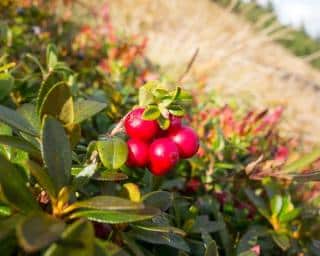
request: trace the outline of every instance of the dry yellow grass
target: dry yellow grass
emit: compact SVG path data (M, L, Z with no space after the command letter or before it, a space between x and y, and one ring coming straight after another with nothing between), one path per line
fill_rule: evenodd
M320 116L319 97L320 72L311 68L305 60L293 56L280 46L272 42L273 39L286 37L290 36L287 30L279 29L279 24L274 24L263 30L258 29L269 17L264 17L253 26L231 12L232 4L226 10L207 0L109 0L113 22L118 30L131 34L141 34L149 37L149 45L147 54L152 61L161 65L173 76L180 73L194 52L196 48L200 49L199 55L190 73L189 78L196 79L204 76L208 77L208 84L206 90L210 91L214 88L224 95L231 95L238 96L239 101L261 108L267 106L282 105L286 106L284 128L286 133L290 135L301 135L306 142L319 142L320 121L316 117Z

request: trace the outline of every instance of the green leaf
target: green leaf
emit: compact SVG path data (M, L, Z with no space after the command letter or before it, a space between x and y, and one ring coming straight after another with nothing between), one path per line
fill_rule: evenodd
M4 156L0 154L0 183L2 188L2 192L7 200L12 205L16 208L26 213L40 209L37 202L34 199L31 192L27 187L25 179L22 172L14 167Z
M36 130L32 127L28 121L15 111L11 109L0 105L0 121L1 121L15 129L17 129L17 130L33 136L38 136L38 134Z
M307 167L312 163L319 158L320 158L320 149L315 149L317 150L314 150L310 153L305 155L299 159L291 163L287 164L283 167L283 171L287 173L294 172L298 172L303 170L303 168Z
M46 52L46 59L47 67L49 71L53 70L58 62L57 51L57 49L55 45L51 44L50 43L47 47Z
M132 225L135 229L139 229L149 231L163 233L174 233L181 236L185 236L186 234L184 231L178 228L171 226L165 226L153 223L152 221L147 221L149 220L142 222L138 222Z
M154 244L158 244L167 245L174 248L188 252L190 251L190 249L188 245L184 239L180 236L173 233L162 233L143 230L133 230L129 232L129 235L139 240Z
M122 239L124 243L133 254L133 255L138 256L145 256L141 248L136 242L123 232L122 235Z
M0 74L0 100L2 100L9 95L12 90L14 86L14 80L12 76L8 73L4 73Z
M48 92L40 108L40 116L41 120L46 114L52 116L61 121L65 124L73 123L74 119L73 99L72 98L71 91L68 85L64 82L59 82L52 87Z
M274 195L270 201L270 204L272 215L277 216L280 212L282 208L283 204L283 199L281 195Z
M223 222L215 221L210 221L208 216L206 215L196 216L195 222L189 231L191 233L201 233L205 232L207 233L211 233L215 232L220 231L225 228L225 224Z
M165 130L169 128L170 124L170 120L165 118L162 116L160 116L157 120L159 125L162 130Z
M112 211L94 210L90 210L78 211L70 215L70 218L78 218L83 217L93 221L104 223L114 224L127 223L139 221L149 219L153 217L158 214L159 214L159 210L152 208L144 208L146 209L127 211Z
M72 154L70 144L66 134L61 124L55 119L53 117L47 116L44 121L42 132L42 152L43 158L45 163L48 168L48 172L54 183L57 187L59 191L63 186L69 185L71 165L72 165Z
M98 141L97 144L97 151L98 149L100 159L105 167L109 169L118 169L126 162L128 154L128 148L126 142L121 139L117 137L113 137L115 138L110 138L104 141Z
M145 205L156 208L163 210L161 211L165 211L172 205L173 199L173 194L170 193L166 191L153 191L143 196L142 201L143 201Z
M84 208L100 210L111 210L115 211L122 210L128 210L143 209L144 205L140 203L136 203L126 199L120 197L110 196L106 196L102 195L100 196L92 197L92 198L82 201L78 201L69 206L66 210L66 211L70 211L79 208Z
M245 192L250 201L253 203L260 213L262 215L266 218L268 219L270 216L270 214L268 210L267 206L261 197L257 196L251 189L247 188L246 187Z
M274 233L272 236L273 239L278 246L284 251L288 250L290 247L290 240L288 236L283 234L278 234Z
M139 105L142 106L146 106L154 102L154 98L152 94L152 87L153 87L151 83L147 83L147 84L139 88Z
M70 256L87 256L94 255L95 246L94 243L94 232L93 225L89 222L83 219L74 222L66 228L58 242L49 247L47 251L44 254L44 256L63 256L61 255Z
M292 221L293 220L299 216L301 212L301 208L296 208L286 213L282 214L279 216L279 220L281 223L288 222Z
M258 244L258 239L259 237L263 237L268 235L268 230L266 227L262 226L258 226L252 225L241 238L238 244L237 251L237 255L248 255L245 253L248 253L252 247Z
M185 115L185 111L181 106L177 105L170 105L170 107L168 109L171 114L175 116L183 117Z
M41 126L39 117L36 111L36 106L30 103L25 103L27 104L24 104L17 109L17 112L27 120L37 132L40 131Z
M142 116L142 119L147 120L155 120L160 117L160 112L158 107L154 105L147 105L145 109Z
M125 174L121 172L106 170L108 171L97 172L92 178L93 180L106 181L120 181L128 179L128 176Z
M17 235L20 244L26 252L34 252L39 250L49 245L58 239L60 235L63 231L65 227L65 223L61 220L55 218L49 215L42 213L33 213L25 218L18 224L17 229Z
M47 171L46 171L39 165L35 162L29 159L29 160L26 161L26 167L31 174L33 176L34 176L37 181L42 188L48 193L51 198L56 198L57 194L57 192L52 180Z
M206 247L205 255L203 256L219 256L217 245L215 241L213 240L212 239Z
M105 108L106 108L106 104L101 102L89 100L79 100L75 102L74 107L75 116L74 119L74 123L80 123L85 120L86 120L95 115L101 111Z
M1 218L0 221L0 241L2 240L11 233L15 230L17 223L21 220L22 216L18 214L16 214L5 218Z
M7 205L0 203L0 217L1 217L5 216L6 217L11 215L12 213L12 209Z
M47 74L47 75L42 82L42 83L38 92L36 107L37 112L39 112L45 98L48 93L52 88L52 87L56 85L57 82L61 80L61 79L58 73L56 72L51 72Z
M27 141L19 137L10 136L4 135L0 135L0 144L2 144L15 148L19 149L28 153L32 156L38 159L41 159L41 154L40 152L34 145Z

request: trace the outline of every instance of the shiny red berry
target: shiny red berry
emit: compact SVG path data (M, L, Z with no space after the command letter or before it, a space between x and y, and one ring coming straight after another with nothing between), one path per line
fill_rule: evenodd
M169 138L171 138L176 144L179 150L180 157L183 158L187 158L191 157L197 153L199 146L199 139L195 131L191 128L187 126L183 126L179 129L169 133Z
M171 139L167 138L161 138L154 140L154 142L150 145L149 152L149 168L152 173L157 176L161 176L166 174L167 173L176 165L179 160L179 153L178 148L174 142Z
M181 117L177 117L177 116L170 115L170 125L168 129L168 132L172 132L177 130L181 128L182 126Z
M130 137L138 139L145 141L148 141L155 137L160 128L159 127L157 121L153 120L152 121L148 120L143 120L142 117L144 110L143 108L138 108L133 110L132 110L128 115L125 120L124 125L126 132Z
M148 161L148 152L149 148L148 144L143 141L136 139L132 138L127 141L128 149L128 154L127 165L131 167L145 167Z

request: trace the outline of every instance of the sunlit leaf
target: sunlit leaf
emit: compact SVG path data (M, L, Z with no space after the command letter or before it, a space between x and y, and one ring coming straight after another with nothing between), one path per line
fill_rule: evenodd
M37 136L38 134L37 132L31 125L28 121L15 111L11 109L0 105L0 121L1 121L8 125L17 130L33 136Z
M97 143L97 147L99 154L101 160L104 166L109 169L118 169L126 162L128 154L128 149L127 145L122 139L115 137L111 138L104 141L98 141Z
M154 105L147 105L143 113L142 118L145 120L156 120L160 115L160 111L158 107Z
M299 172L303 170L303 168L307 167L312 163L319 158L320 158L320 149L315 149L310 153L303 156L297 160L291 163L286 164L283 168L283 171L287 173L295 172Z
M52 116L66 124L73 123L74 119L73 99L72 98L71 91L68 85L64 82L59 82L52 87L48 92L45 97L39 111L41 120L46 114Z
M146 209L127 211L112 211L94 210L90 210L78 211L70 215L70 218L76 218L83 217L93 221L104 223L114 224L127 223L139 221L149 219L153 217L159 213L160 212L156 209L150 208L144 208Z
M102 195L100 196L92 197L92 198L82 201L78 201L72 204L67 208L66 207L66 211L70 211L79 208L95 209L100 210L111 210L115 211L120 210L128 210L143 209L144 205L140 203L133 202L129 200L118 197L112 196L106 196Z
M74 107L75 116L74 121L76 123L80 123L85 120L86 120L95 115L101 111L106 107L106 104L101 102L89 100L79 100L75 102Z

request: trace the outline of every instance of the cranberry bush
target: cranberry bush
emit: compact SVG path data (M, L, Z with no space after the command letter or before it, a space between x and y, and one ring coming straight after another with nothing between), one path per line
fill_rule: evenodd
M94 25L80 25L65 17L59 17L52 12L57 1L38 1L38 7L28 1L12 3L1 2L0 64L0 255L175 255L319 255L319 190L317 182L319 178L318 167L319 149L305 155L300 153L296 140L282 137L277 126L282 114L282 108L244 113L241 109L220 103L220 98L202 91L200 86L194 83L195 93L188 93L180 84L167 78L143 56L146 40L133 37L119 37L113 29L108 14L108 6L91 10L99 22ZM70 5L78 1L65 1Z

